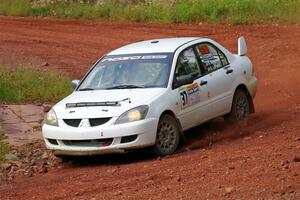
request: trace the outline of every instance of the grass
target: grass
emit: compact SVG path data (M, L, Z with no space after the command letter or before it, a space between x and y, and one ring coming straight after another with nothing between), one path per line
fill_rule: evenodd
M113 20L126 20L140 22L184 23L210 22L217 23L243 24L248 23L262 23L272 21L283 21L297 24L300 20L300 0L178 0L173 4L164 3L158 0L146 1L141 1L142 3L133 4L131 3L119 3L122 2L130 2L129 0L125 1L116 0L104 1L100 4L90 3L79 3L85 1L68 0L70 1L62 1L56 0L49 4L36 4L34 7L29 0L0 0L0 15L27 16L54 16L62 18L106 19Z
M61 99L67 95L72 91L72 87L70 81L70 79L60 74L55 73L50 71L42 71L34 69L20 68L12 70L8 70L0 66L0 102L12 102L37 101L55 101Z
M32 7L30 1L24 0L0 0L0 15L4 15L19 16L30 16L32 13Z
M6 162L5 161L5 155L10 151L10 147L7 145L2 143L3 136L1 130L0 131L0 163Z

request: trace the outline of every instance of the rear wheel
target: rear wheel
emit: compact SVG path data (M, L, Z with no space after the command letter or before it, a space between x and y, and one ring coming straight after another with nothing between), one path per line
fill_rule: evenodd
M169 115L163 115L160 119L157 130L156 140L155 144L153 148L155 154L159 156L164 156L169 155L175 152L178 146L180 138L180 133L178 124L175 118Z
M226 116L226 119L232 123L235 123L241 126L245 126L247 124L249 116L250 110L250 103L248 98L247 95L244 90L239 89L235 92L232 104L231 112Z

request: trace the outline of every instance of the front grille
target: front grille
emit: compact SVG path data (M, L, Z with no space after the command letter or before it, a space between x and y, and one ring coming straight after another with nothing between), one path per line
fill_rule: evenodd
M89 120L90 124L92 127L97 126L104 124L110 120L112 118L90 118Z
M74 127L78 127L81 121L81 119L63 119L64 122L68 125Z
M138 135L132 135L130 136L126 136L121 138L121 143L128 143L133 141L136 140L137 136Z
M113 139L114 138L109 138L107 139L103 139L87 140L63 140L63 143L68 146L79 146L94 147L101 146L99 147L108 146L112 143Z

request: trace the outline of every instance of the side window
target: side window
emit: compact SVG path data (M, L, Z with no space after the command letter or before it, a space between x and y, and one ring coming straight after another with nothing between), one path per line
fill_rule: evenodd
M201 60L203 64L204 70L208 73L223 67L224 66L228 65L228 63L227 59L223 53L210 44L204 43L205 44L200 44L196 46L197 53L198 53Z
M229 63L226 57L223 52L222 53L219 49L218 52L218 53L220 57L223 67L224 66L228 65Z
M200 68L195 55L193 48L188 48L190 49L185 50L180 54L178 58L176 67L175 72L175 77L177 80L181 78L182 77L189 75L193 75L193 77L199 77L201 74Z

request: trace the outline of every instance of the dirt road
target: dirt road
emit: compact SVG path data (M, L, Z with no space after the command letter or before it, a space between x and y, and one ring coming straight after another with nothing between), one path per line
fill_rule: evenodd
M221 43L235 53L237 44L237 38L241 35L245 36L249 49L249 56L253 62L256 74L259 80L258 92L255 100L256 112L251 118L250 125L245 130L237 131L226 125L219 119L189 131L187 135L187 144L175 155L160 159L152 158L143 152L136 152L125 155L102 156L75 160L72 165L67 165L44 174L39 174L32 177L21 177L9 184L1 183L0 190L0 199L263 199L300 199L300 63L300 26L264 26L260 25L248 26L209 25L205 24L191 25L166 25L86 21L0 17L0 64L32 64L66 73L73 78L80 78L87 69L103 54L119 46L144 39L180 36L198 36L211 38ZM49 66L42 66L47 62Z

